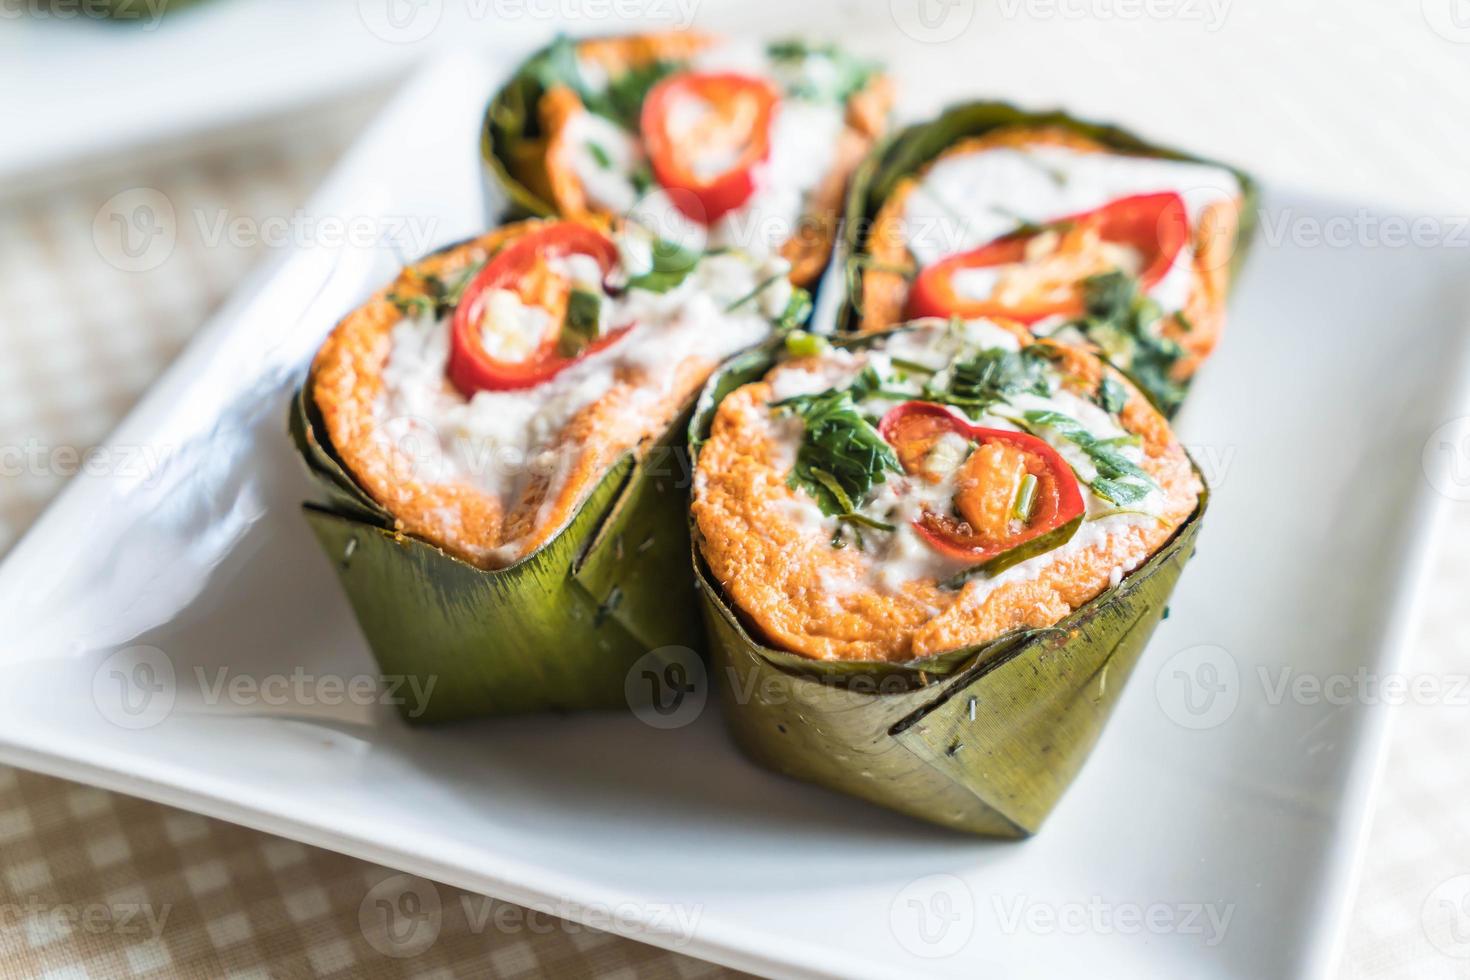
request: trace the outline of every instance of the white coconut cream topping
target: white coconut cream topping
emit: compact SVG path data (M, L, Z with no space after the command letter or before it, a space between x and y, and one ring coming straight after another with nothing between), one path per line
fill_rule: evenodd
M772 80L784 91L771 122L769 157L754 169L755 191L745 203L707 226L686 216L656 183L645 187L647 169L638 134L590 111L578 112L568 124L569 160L592 206L630 217L669 240L695 250L735 247L757 256L770 255L799 230L807 197L831 167L837 143L845 125L845 104L833 95L835 68L828 56L816 51L799 58L770 59L761 45L729 41L699 53L690 66L696 71L735 71ZM689 98L676 101L671 122L673 129L693 126L704 110L697 99ZM708 179L736 161L715 156L697 161L697 172ZM582 68L584 80L601 76L585 63Z
M610 429L647 433L649 416L667 396L679 365L694 357L713 364L765 338L791 295L783 259L754 260L734 252L704 257L682 283L663 294L636 288L603 299L600 320L603 331L632 325L607 346L585 356L547 380L528 389L478 392L468 399L446 379L453 316L406 316L391 330L391 345L373 412L378 436L414 462L414 478L427 483L464 483L499 498L508 510L532 477L548 476L551 501L584 447L562 444L561 433L574 416L607 394L617 381L632 378L639 384L630 397L618 400ZM515 292L487 293L484 340L488 354L506 359L537 348L553 326L544 310L523 305ZM552 264L575 282L601 284L600 269L589 256L572 256ZM515 541L501 549L510 557L517 553ZM610 278L626 275L620 267Z
M950 411L971 425L1009 431L1027 431L1049 443L1071 465L1081 484L1087 511L1082 525L1068 542L990 577L976 576L965 584L966 593L980 597L1004 583L1032 579L1048 566L1107 540L1109 535L1136 523L1155 523L1167 504L1162 490L1150 483L1144 497L1121 507L1088 487L1098 476L1095 460L1061 430L1029 420L1026 413L1058 412L1095 440L1113 440L1119 454L1136 466L1143 462L1143 452L1115 417L1094 402L1063 388L1055 368L1045 367L1048 394L1014 393L971 418L952 406ZM932 319L861 351L832 350L817 360L795 361L772 372L773 402L850 386L867 370L877 373L882 392L860 400L857 407L869 419L880 418L909 394L923 402L925 384L942 391L946 386L953 364L987 350L1018 351L1019 344L1014 336L987 320L951 324ZM973 447L957 432L952 440L942 440L929 452L939 478L936 483L910 474L889 472L855 507L858 514L894 528L890 531L859 525L862 552L869 557L862 580L843 587L897 591L914 579L947 580L968 568L967 563L941 554L912 526L927 510L946 514L953 506L960 466ZM802 527L811 547L830 547L839 530L851 546L857 539L838 517L825 515L814 497L802 488L793 500L776 498L780 516ZM794 465L805 427L781 408L771 407L761 418L762 425Z
M1066 147L1042 146L1025 149L999 148L952 155L937 160L905 202L903 221L905 240L921 266L931 265L949 255L970 251L1029 224L1043 225L1069 215L1092 210L1124 196L1175 191L1182 197L1192 228L1208 205L1238 197L1241 189L1235 176L1223 168L1188 162L1106 153L1083 153ZM1193 251L1186 244L1166 274L1148 292L1166 313L1184 309L1189 293ZM956 282L969 295L987 299L999 273L976 269L974 275Z

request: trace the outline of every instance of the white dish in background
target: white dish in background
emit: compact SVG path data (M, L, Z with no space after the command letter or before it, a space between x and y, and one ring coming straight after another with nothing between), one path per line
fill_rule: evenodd
M1280 231L1360 212L1357 206L1275 193L1265 203L1269 221L1237 294L1225 343L1194 389L1180 429L1217 485L1198 551L1091 760L1039 836L1021 843L969 839L769 774L737 755L712 707L690 727L662 732L624 715L538 716L424 731L408 729L389 708L209 701L219 670L255 681L303 669L317 678L371 675L374 667L329 565L298 512L311 490L284 434L285 399L334 319L393 274L392 248L297 249L248 282L112 437L117 473L76 479L0 567L1 760L247 824L758 972L787 974L1009 976L1293 976L1325 973L1342 920L1383 729L1382 705L1270 702L1281 666L1318 676L1394 670L1438 506L1425 440L1454 410L1465 367L1463 271L1455 254L1425 248L1300 247ZM474 134L496 71L469 59L448 59L412 84L369 130L306 211L319 216L433 219L432 245L472 234L482 213ZM1212 679L1227 686L1214 703L1181 701L1183 678ZM123 464L140 446L168 452L161 470L141 475ZM140 682L162 693L126 712L118 696ZM1229 922L1215 944L1209 910ZM697 925L683 937L670 907ZM155 646L168 658L115 650Z
M26 137L0 141L0 178L8 182L21 177L46 180L55 167L207 133L222 136L242 125L313 106L401 75L448 41L479 44L486 52L510 52L545 38L553 25L547 13L563 8L555 5L429 0L352 0L305 4L292 0L202 0L158 18L148 15L166 0L134 0L139 19L115 22L82 15L86 4L30 2L0 15L0 90L26 95L7 101L7 128ZM682 22L677 5L652 21L666 27ZM597 29L599 21L570 22L571 31Z
M558 29L574 34L661 30L691 25L714 30L764 29L770 22L771 6L727 0L629 0L584 4L562 0L351 0L304 4L293 0L201 0L158 19L148 14L169 0L134 0L133 7L145 16L125 22L86 16L87 4L32 2L0 9L0 91L25 94L7 101L7 130L25 137L0 141L0 196L53 185L77 172L114 166L119 155L136 151L176 151L180 143L190 153L262 138L265 124L287 117L309 125L300 115L358 91L391 82L447 46L473 46L488 56L518 59L528 46L543 43ZM844 35L856 22L893 26L884 12L818 4L807 10L782 9L781 20L794 33L817 26ZM644 12L635 18L620 16L630 10Z

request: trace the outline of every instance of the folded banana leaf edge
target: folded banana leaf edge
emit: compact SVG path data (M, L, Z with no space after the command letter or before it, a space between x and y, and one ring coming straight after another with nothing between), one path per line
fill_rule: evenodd
M564 57L569 40L560 36L527 59L492 97L484 113L480 138L480 153L485 170L487 218L492 222L528 217L555 217L556 207L540 191L532 189L516 175L539 165L545 150L545 136L541 133L537 107L547 88L544 78L554 59Z
M715 580L700 553L698 528L691 522L692 559L708 633L713 670L734 739L753 760L771 769L953 829L986 836L1023 837L1036 832L1084 763L1165 608L1182 568L1192 556L1208 496L1206 490L1186 524L1142 566L1050 628L1014 632L985 644L898 663L815 660L763 644ZM690 422L690 454L695 465L720 400L739 386L761 378L777 360L779 348L771 345L731 358L704 387ZM896 331L839 341L835 346L861 349Z

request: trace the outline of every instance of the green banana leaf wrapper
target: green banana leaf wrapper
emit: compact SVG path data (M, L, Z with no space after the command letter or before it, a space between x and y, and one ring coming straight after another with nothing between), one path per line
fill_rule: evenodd
M1248 173L1230 166L1151 143L1120 127L1082 120L1061 111L1028 111L1003 102L977 101L952 106L930 121L915 124L896 132L872 152L855 173L847 198L842 259L846 264L847 298L838 314L838 332L853 332L859 313L853 299L860 296L865 235L877 213L901 179L912 174L961 139L980 136L997 129L1014 126L1063 128L1125 154L1211 165L1231 172L1241 184L1242 202L1228 282L1233 289L1255 233L1260 187ZM1173 417L1179 406L1178 401L1163 397L1119 365L1168 417Z
M688 420L687 410L650 448L624 455L607 473L565 528L535 553L504 569L483 570L394 529L393 517L357 485L332 450L309 392L310 381L293 396L289 414L290 435L324 501L304 504L304 514L337 573L383 676L434 684L423 704L404 707L404 718L415 724L538 711L630 707L624 685L632 665L645 654L666 646L703 647L697 601L688 571L687 462L683 442Z
M1035 834L1084 763L1165 609L1178 577L1192 554L1207 500L1203 493L1196 511L1167 544L1121 582L1048 629L1018 631L982 645L899 663L820 661L770 647L759 640L713 578L699 551L697 528L692 528L694 567L725 716L737 742L754 761L770 769L943 826L985 836L1016 838ZM690 448L695 461L719 403L733 389L762 377L775 361L774 347L732 358L706 386L690 422ZM841 342L837 346L862 347L883 334Z
M534 190L515 175L538 165L544 150L545 137L541 130L537 106L548 87L547 78L557 59L568 57L568 39L559 37L550 44L534 53L491 98L483 118L480 140L480 149L485 185L486 217L492 223L528 217L551 217L556 215L555 207L539 188Z

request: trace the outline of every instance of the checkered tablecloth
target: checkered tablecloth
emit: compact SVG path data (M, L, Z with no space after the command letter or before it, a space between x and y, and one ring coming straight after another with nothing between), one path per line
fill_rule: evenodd
M150 803L0 767L0 977L223 976L259 977L624 975L689 977L723 972L698 961L396 874L388 869ZM177 245L162 265L146 273L127 273L104 259L93 242L94 219L118 192L149 187L165 195L183 215L227 215L250 222L293 214L371 110L371 100L340 106L286 137L190 159L151 164L0 205L0 446L38 446L52 463L0 478L0 553L13 543L71 474L64 461L100 441L248 269L262 260L270 245L247 239L209 244L198 222L180 221ZM1463 762L1468 707L1441 703L1396 708L1390 755L1378 796L1366 861L1352 904L1342 975L1354 978L1470 977L1470 946L1432 927L1442 903L1461 901L1470 885L1470 768ZM1463 599L1470 590L1470 503L1457 503L1442 538L1407 673L1445 678L1465 676L1470 630ZM1350 153L1345 136L1303 170L1350 158L1365 173L1381 165L1383 180L1413 180L1414 168L1396 169L1391 145L1372 162L1374 136L1366 131ZM433 934L395 935L385 913L415 914L427 902L440 904ZM1461 112L1458 165L1470 159Z

